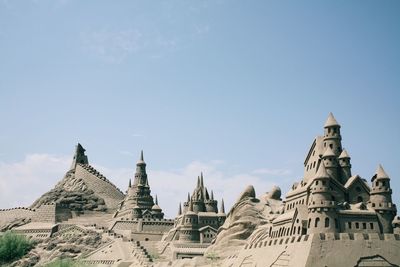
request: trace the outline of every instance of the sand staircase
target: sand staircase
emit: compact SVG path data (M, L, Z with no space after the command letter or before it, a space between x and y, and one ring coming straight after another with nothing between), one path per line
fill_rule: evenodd
M140 241L135 241L134 243L135 247L132 253L138 260L142 265L142 266L149 267L147 266L152 266L152 259L149 254L145 247L141 245Z
M273 267L282 267L289 266L290 259L290 255L287 251L283 251L277 258L270 266Z

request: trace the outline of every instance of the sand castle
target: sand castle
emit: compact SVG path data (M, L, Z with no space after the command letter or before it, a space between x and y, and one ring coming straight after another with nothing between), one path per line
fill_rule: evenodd
M126 193L122 192L90 164L84 148L78 143L75 151L71 168L56 186L33 203L31 207L22 207L0 210L0 228L3 232L10 229L41 242L31 253L39 254L35 264L43 264L57 257L82 257L85 263L100 266L212 266L216 264L223 266L400 266L400 218L396 216L397 210L392 200L390 177L380 164L370 181L352 173L351 157L342 145L341 126L330 113L324 127L324 134L314 139L304 161L304 175L301 181L295 182L282 201L280 188L276 187L257 198L253 187L249 186L226 215L223 199L219 207L213 192L206 188L202 172L198 178L196 187L183 203L178 205L178 214L176 218L166 219L156 197L152 195L142 150L137 163L133 181L129 180ZM28 260L23 258L14 266L23 266ZM85 248L81 243L88 242Z

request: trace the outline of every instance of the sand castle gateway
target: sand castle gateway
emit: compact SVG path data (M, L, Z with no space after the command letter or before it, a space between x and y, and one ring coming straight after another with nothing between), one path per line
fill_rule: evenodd
M152 196L144 158L142 150L137 163L133 181L127 181L128 187L125 193L120 190L90 164L84 148L78 143L72 164L62 180L30 206L0 210L0 228L2 232L11 229L16 232L40 241L38 246L31 252L38 256L32 264L31 256L22 259L13 266L38 266L59 257L83 258L85 263L100 266L210 266L217 264L224 266L400 266L400 218L396 216L396 206L392 201L392 190L389 176L380 164L370 181L353 174L350 155L342 146L341 126L330 113L324 127L324 134L315 138L304 160L304 176L301 181L294 183L283 201L281 197L280 188L276 188L258 198L253 187L247 187L227 215L222 199L219 206L213 192L206 188L202 173L197 179L196 187L183 203L178 205L178 216L173 219L166 219L156 197ZM93 237L91 241L86 243L87 237Z

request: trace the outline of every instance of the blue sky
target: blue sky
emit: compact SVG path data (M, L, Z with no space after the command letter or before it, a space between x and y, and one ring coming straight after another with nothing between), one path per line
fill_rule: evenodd
M342 126L343 144L352 157L353 172L369 180L380 162L392 178L395 201L399 203L400 181L400 125L399 121L400 109L400 2L393 1L121 1L117 4L111 1L36 0L32 1L0 0L0 114L2 124L0 138L0 208L29 204L59 180L70 163L75 144L79 141L87 149L89 160L125 191L140 151L144 149L150 175L150 183L167 215L174 216L179 200L185 200L185 192L192 190L199 170L205 171L205 181L216 190L216 197L224 197L229 206L248 183L255 183L257 194L268 190L270 185L279 184L284 192L302 176L304 158L314 137L323 133L323 125L329 112L333 113ZM16 191L24 192L22 197L16 197Z

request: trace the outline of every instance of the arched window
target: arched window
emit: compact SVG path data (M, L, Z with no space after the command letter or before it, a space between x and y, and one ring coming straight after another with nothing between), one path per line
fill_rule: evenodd
M315 220L315 226L313 227L318 227L318 226L320 219L318 216Z
M311 217L308 221L308 228L310 228L311 224Z
M301 231L301 227L299 225L298 227L298 234L299 236L301 232L299 231Z
M328 217L326 218L325 219L325 226L326 228L329 227L330 221Z

